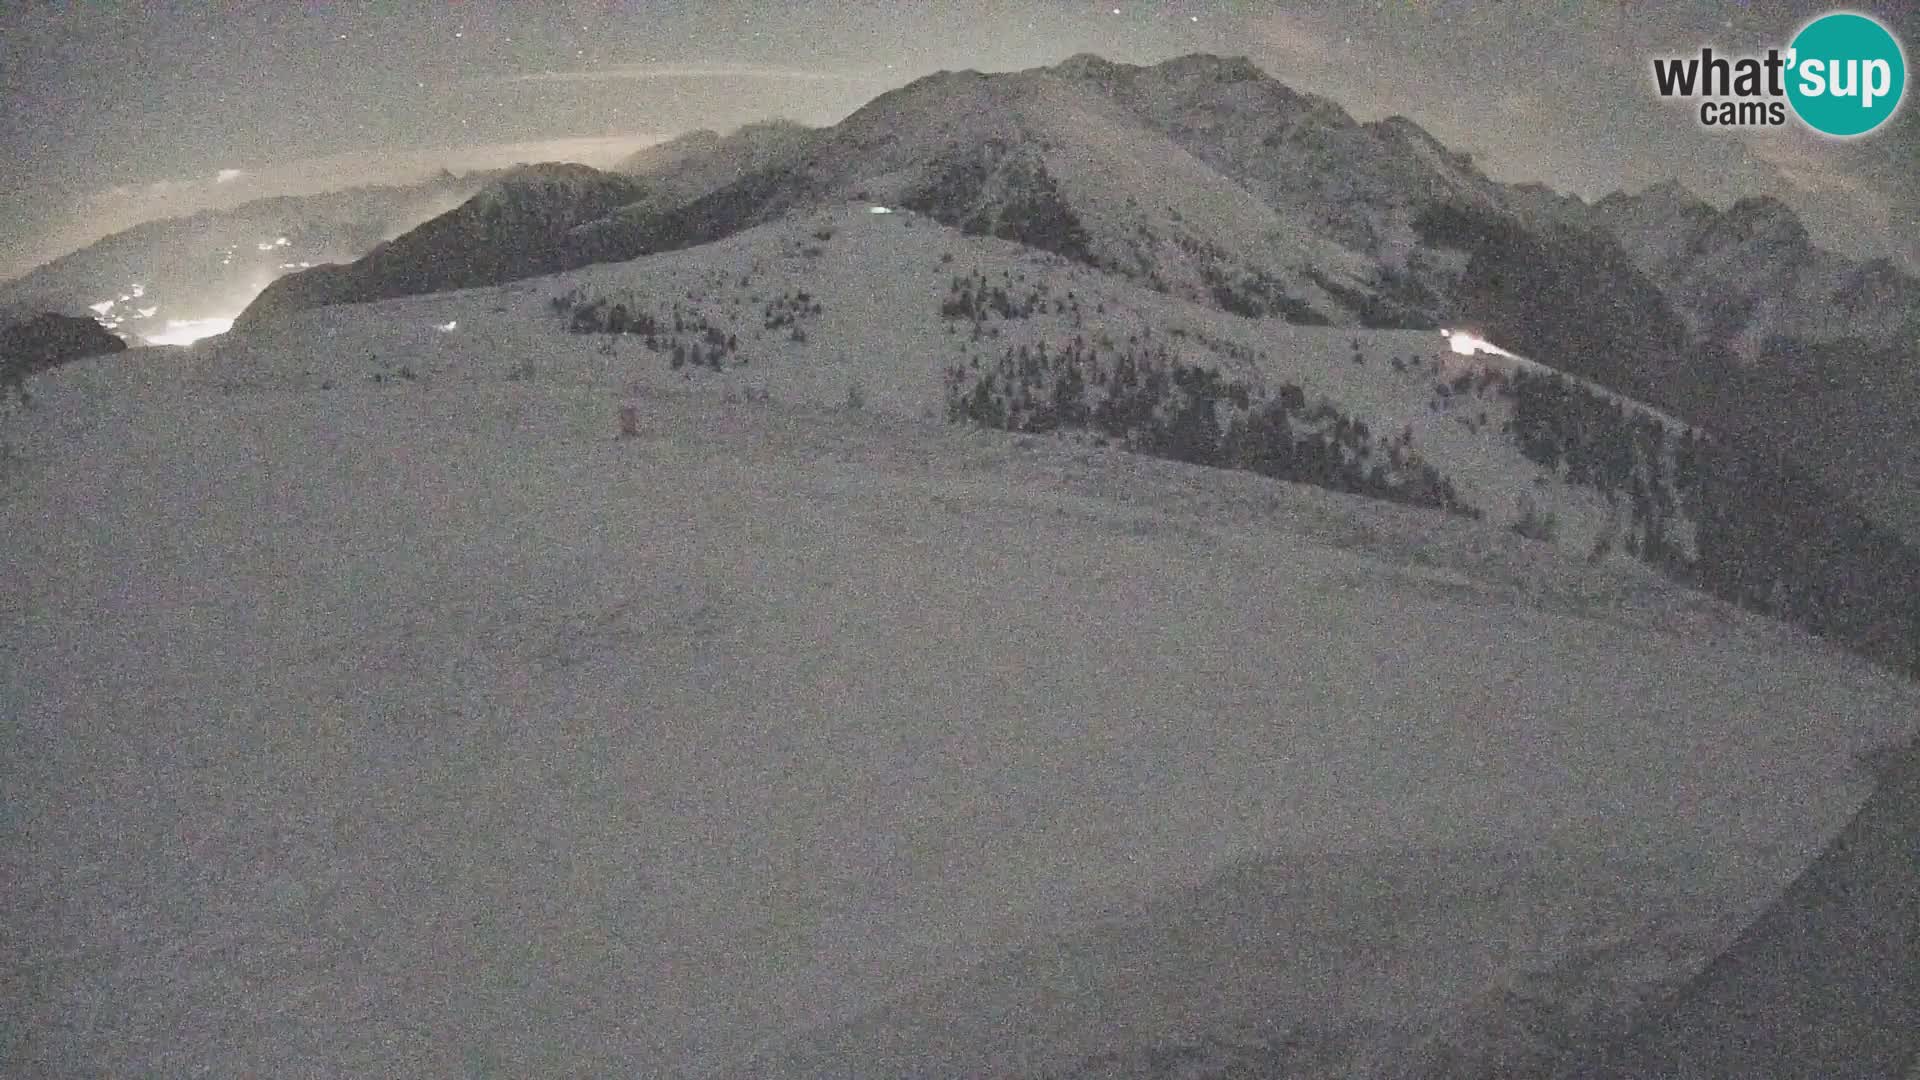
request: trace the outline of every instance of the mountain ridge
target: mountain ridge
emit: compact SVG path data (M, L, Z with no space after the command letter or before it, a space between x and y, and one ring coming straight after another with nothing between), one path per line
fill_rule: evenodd
M254 325L288 311L486 285L524 275L570 268L579 261L566 239L569 229L635 201L646 189L637 181L576 164L551 163L516 167L503 172L454 209L421 224L349 264L318 267L276 280L258 295L236 321L235 326Z
M1823 477L1870 500L1876 514L1919 539L1920 420L1875 421L1915 450L1892 474L1870 467L1851 418L1881 413L1869 385L1898 370L1898 353L1879 358L1872 341L1900 343L1909 278L1808 251L1806 230L1781 202L1756 197L1715 212L1674 184L1589 205L1533 185L1502 186L1403 116L1361 124L1336 103L1292 90L1248 61L1194 54L1143 67L1080 54L1058 65L999 74L940 71L881 94L829 129L784 127L691 141L657 163L675 192L663 198L645 193L604 215L582 210L564 236L538 239L541 255L461 280L473 285L597 262L619 262L715 241L793 213L852 202L904 206L962 231L1016 241L1233 314L1313 324L1420 328L1459 327L1672 412L1762 441L1783 416ZM248 312L386 295L378 274L311 270L312 296L297 296L298 275ZM1813 400L1797 387L1794 358L1815 348L1844 390ZM438 262L459 264L467 232L449 228ZM1769 271L1730 284L1722 268L1754 260ZM1920 403L1920 379L1899 376L1890 396ZM1849 306L1833 300L1842 285L1886 293Z

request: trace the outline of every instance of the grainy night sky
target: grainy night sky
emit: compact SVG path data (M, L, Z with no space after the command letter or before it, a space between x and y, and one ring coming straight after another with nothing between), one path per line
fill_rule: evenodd
M628 0L407 4L258 2L0 4L0 275L11 275L135 221L273 194L555 157L603 165L658 137L774 116L829 124L886 89L939 68L1013 69L1051 63L1083 50L1137 63L1195 51L1248 56L1285 83L1333 97L1363 120L1404 112L1502 180L1536 180L1589 197L1674 177L1716 203L1763 191L1780 195L1804 215L1816 240L1852 254L1884 252L1920 272L1920 112L1910 99L1889 127L1854 143L1827 142L1794 126L1735 134L1700 129L1689 107L1654 97L1649 57L1712 46L1741 52L1781 44L1827 5L1777 2L1692 3L1619 0L1382 3L1058 2L963 0L938 4ZM1920 6L1882 1L1852 7L1881 17L1919 55Z

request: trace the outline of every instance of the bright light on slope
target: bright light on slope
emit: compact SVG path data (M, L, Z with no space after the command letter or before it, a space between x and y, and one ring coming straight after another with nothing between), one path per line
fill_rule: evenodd
M158 334L144 335L143 340L150 345L186 345L205 338L225 333L232 328L234 317L185 320L167 320L166 330Z
M1468 356L1483 352L1511 358L1518 359L1515 355L1502 349L1483 339L1467 333L1444 329L1440 333L1448 338L1450 347L1455 353Z
M89 309L99 315L104 316L108 314L114 306L116 302L112 300L108 300L89 305Z

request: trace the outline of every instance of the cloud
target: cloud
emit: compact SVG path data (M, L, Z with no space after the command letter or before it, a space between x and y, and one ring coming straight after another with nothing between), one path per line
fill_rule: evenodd
M876 84L891 81L887 76L753 65L662 65L644 64L599 67L584 69L482 77L466 81L466 85L506 85L528 83L555 83L689 79L810 82L819 83Z

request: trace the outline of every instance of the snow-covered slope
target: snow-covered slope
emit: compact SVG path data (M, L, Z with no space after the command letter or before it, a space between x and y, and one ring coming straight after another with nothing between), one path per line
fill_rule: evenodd
M1872 796L1801 877L1721 955L1679 993L1649 1006L1632 1036L1613 1048L1581 1077L1860 1076L1912 1077L1920 1064L1920 999L1911 990L1915 970L1920 970L1920 859L1915 858L1915 836L1920 833L1920 745L1910 744L1903 751L1880 755L1874 766L1879 782Z
M1594 559L1634 556L1856 646L1902 670L1916 662L1920 618L1900 583L1920 578L1920 558L1870 527L1830 491L1593 385L1499 357L1460 357L1441 333L1310 326L1239 317L1124 282L1058 256L944 228L915 213L874 214L866 204L844 203L830 210L798 213L709 245L516 285L472 315L463 297L403 305L407 322L398 328L319 310L238 338L205 355L235 381L280 344L329 335L336 363L309 381L367 378L393 369L359 362L395 351L386 334L423 335L433 370L483 347L509 370L521 339L536 359L561 328L627 331L583 335L637 386L700 381L830 403L856 392L900 416L962 415L1018 430L1054 429L1063 392L1097 414L1064 425L1199 464L1223 464L1483 516ZM1764 481L1778 495L1757 506L1746 491ZM1713 550L1701 553L1694 534L1710 525ZM1281 440L1279 460L1260 449L1270 437ZM1177 382L1206 371L1203 389Z
M599 362L639 385L674 385L697 377L720 393L762 390L782 399L837 403L854 390L883 411L929 418L945 413L944 382L949 370L989 365L1023 349L1068 350L1077 339L1108 355L1164 353L1168 363L1213 366L1262 394L1292 383L1314 404L1325 401L1379 435L1381 450L1392 435L1453 480L1464 502L1506 525L1530 509L1556 517L1559 541L1582 554L1625 527L1625 509L1528 461L1509 435L1514 403L1500 396L1501 375L1525 363L1491 355L1463 356L1438 332L1359 330L1240 318L1120 281L1055 256L991 238L963 236L908 211L876 215L867 204L849 203L827 211L796 215L711 245L519 284L478 310L472 293L369 309L396 314L370 321L362 311L316 311L227 340L205 352L207 368L243 382L250 365L293 342L323 341L332 361L304 381L363 379L391 366L369 367L361 358L393 356L400 340L420 375L472 371L465 359L480 349L497 373L554 347L551 339L576 318L600 327L615 317L630 328L625 335L591 335L578 346L610 350ZM982 296L977 320L951 310L962 292ZM1006 317L991 308L994 289L1008 300ZM1451 385L1465 377L1476 384L1456 395ZM686 358L685 370L673 366L676 345ZM1684 426L1648 411L1677 433ZM652 319L653 333L637 332L642 319Z
M7 993L22 1006L6 1049L8 1074L177 1074L1006 1075L1174 1044L1312 1051L1326 1075L1381 1073L1472 1038L1454 1027L1517 980L1542 979L1572 1029L1686 975L1804 865L1867 793L1856 755L1912 731L1914 689L1829 647L1667 584L1643 566L1521 540L1499 509L1524 464L1467 403L1433 408L1438 333L1333 331L1234 318L1003 243L852 205L666 257L492 288L317 310L185 350L138 350L33 376L35 407L3 418L8 649L0 655ZM1398 424L1485 509L1479 521L1058 440L979 432L941 422L948 368L1074 334L1147 341ZM1020 317L943 317L968 275L1037 305ZM569 319L653 315L652 336L566 333ZM670 364L697 340L721 371Z

